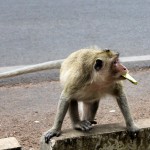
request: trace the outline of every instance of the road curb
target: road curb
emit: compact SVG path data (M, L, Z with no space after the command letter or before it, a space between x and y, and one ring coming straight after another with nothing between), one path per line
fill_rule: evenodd
M10 77L6 79L1 78L0 82L0 86L2 86L12 84L32 83L36 83L46 81L58 81L59 79L59 70L60 66L58 67L57 65L57 68L53 67L51 71L49 68L47 68L43 71L35 72L21 75L14 77ZM125 57L121 57L120 59L123 64L130 70L137 70L143 68L150 68L150 55L146 55L144 56L139 56ZM24 65L26 66L22 66L4 67L0 68L0 74L6 72L12 71L18 69L26 68L31 67L36 65ZM56 62L59 62L61 64L63 60L56 60ZM42 64L37 64L40 65L45 63L40 63ZM52 62L47 62L50 63ZM53 62L55 62L54 60Z

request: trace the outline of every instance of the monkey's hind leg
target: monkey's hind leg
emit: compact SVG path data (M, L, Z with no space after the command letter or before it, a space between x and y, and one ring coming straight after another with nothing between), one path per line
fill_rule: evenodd
M87 120L93 124L96 124L98 122L94 121L97 110L99 105L99 101L95 101L93 102L87 103L83 102L83 109L82 116L82 120Z
M72 122L73 128L79 130L86 131L91 129L92 127L92 123L87 120L85 120L81 121L79 116L78 109L78 102L76 100L72 100L70 103L69 108L70 117Z

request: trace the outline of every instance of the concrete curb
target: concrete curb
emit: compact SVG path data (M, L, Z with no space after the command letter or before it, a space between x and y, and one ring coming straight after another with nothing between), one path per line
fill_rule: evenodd
M5 72L7 74L9 71L14 72L14 70L20 70L25 69L29 67L33 73L29 73L30 71L29 72L25 74L22 71L21 73L22 75L11 78L13 77L6 78L1 77L0 82L0 86L10 85L19 84L37 83L45 81L58 81L59 79L59 69L63 60L56 60L58 63L57 67L53 66L52 68L49 68L49 66L43 71L36 72L31 69L33 66L40 65L44 65L48 63L51 64L51 62L55 62L56 61L52 61L44 63L34 65L20 66L8 67L4 67L0 68L0 75L5 76ZM137 70L143 68L150 68L150 55L145 55L147 56L141 56L125 57L121 57L121 60L126 67L130 70L135 69L133 70ZM140 57L139 59L137 58ZM146 58L145 60L143 59ZM49 70L52 69L54 70ZM13 76L15 76L14 74ZM134 60L136 61L133 61Z
M117 124L111 124L95 126L93 129L88 132L85 133L80 131L72 130L67 130L63 131L62 135L58 137L52 138L49 144L45 144L44 139L44 137L41 138L41 146L40 150L90 150L115 150L113 149L119 150L117 149L126 150L150 150L150 119L146 119L144 120L139 120L137 123L140 129L140 131L135 139L131 139L124 126L125 125Z

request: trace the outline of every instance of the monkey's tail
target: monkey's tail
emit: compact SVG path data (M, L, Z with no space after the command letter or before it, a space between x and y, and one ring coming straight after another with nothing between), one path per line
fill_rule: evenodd
M26 67L21 68L10 71L0 73L0 79L3 78L13 77L16 76L24 74L36 72L50 69L60 69L61 65L64 60L58 60L54 61L51 61L38 64L26 66Z

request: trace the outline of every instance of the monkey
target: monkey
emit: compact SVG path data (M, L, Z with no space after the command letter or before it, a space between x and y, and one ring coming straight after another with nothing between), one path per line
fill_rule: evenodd
M59 136L61 133L61 127L65 116L68 110L69 111L70 117L72 124L73 128L78 130L85 131L91 130L96 122L94 121L95 117L99 104L101 98L107 96L105 95L110 95L116 98L116 100L124 117L126 125L128 131L132 137L136 136L139 130L134 121L131 115L128 103L123 87L122 80L124 80L123 74L127 74L128 70L125 66L120 63L119 58L119 53L109 49L103 49L105 50L97 49L82 49L77 51L76 51L69 55L64 61L61 66L60 73L60 83L63 89L59 100L58 105L56 116L54 122L53 127L44 133L45 143L49 143L50 139L55 136ZM81 118L79 115L78 106L78 102L83 102L83 113Z

